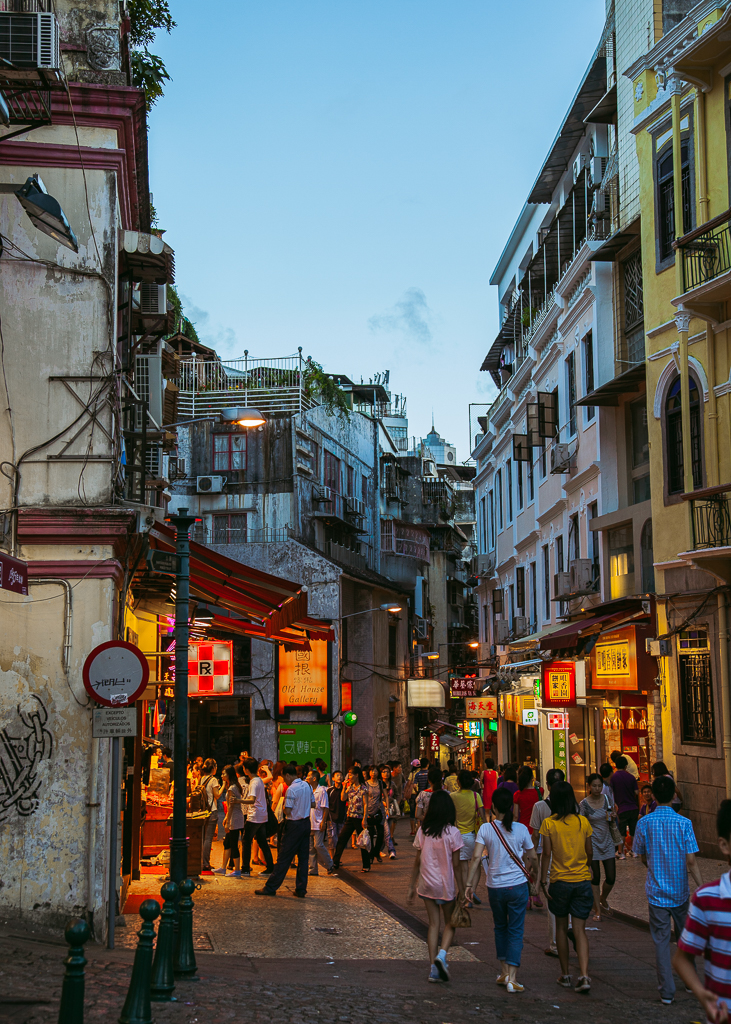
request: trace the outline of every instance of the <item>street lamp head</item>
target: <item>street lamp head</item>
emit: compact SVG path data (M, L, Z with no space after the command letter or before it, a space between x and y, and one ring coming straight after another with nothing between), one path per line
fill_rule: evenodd
M48 194L40 177L36 174L29 177L24 184L15 194L32 222L37 228L65 246L78 253L79 249L78 242L60 205L56 199Z
M473 649L477 649L480 646L478 641L472 641L467 644L467 646Z
M428 652L423 652L421 656L429 660L438 660L440 655L438 651L430 651Z
M252 428L263 426L266 422L266 418L258 409L246 407L231 408L223 409L221 413L221 418L223 422L234 423L246 428Z
M380 610L385 610L389 612L394 614L402 611L403 610L402 606L391 603L380 604Z

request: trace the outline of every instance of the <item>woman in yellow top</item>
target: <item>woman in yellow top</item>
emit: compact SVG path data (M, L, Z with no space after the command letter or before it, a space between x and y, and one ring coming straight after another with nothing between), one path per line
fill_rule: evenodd
M562 974L557 980L562 987L570 989L572 982L569 970L568 929L571 914L580 974L574 991L588 994L591 986L588 970L588 941L585 930L586 921L593 907L593 894L591 886L592 828L588 820L580 815L572 786L564 781L554 785L550 793L551 816L545 819L540 826L540 835L544 838L541 862L541 888L547 896L549 909L556 919L556 941ZM550 868L550 887L546 888Z

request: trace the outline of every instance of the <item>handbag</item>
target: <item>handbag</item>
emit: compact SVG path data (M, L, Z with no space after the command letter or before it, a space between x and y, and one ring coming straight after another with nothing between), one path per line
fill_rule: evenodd
M284 794L279 800L275 809L274 812L277 822L281 823L284 819L284 815L285 799Z
M457 900L450 919L450 923L453 928L467 927L471 927L471 917L467 908L458 901Z
M473 832L477 833L482 824L482 819L480 815L480 807L479 809L477 794L473 792L474 801L474 805L475 811L474 810Z
M371 848L371 837L367 828L361 831L356 840L356 844L357 846L370 852Z
M610 836L614 845L618 846L622 845L623 840L615 817L611 816L610 809L607 797L605 793L604 799L608 817L608 825Z
M491 824L497 836L508 854L524 875L529 885L531 895L535 896L538 892L537 884L521 859L519 859L509 845L499 829L496 821L492 821Z
M392 798L389 805L389 817L395 818L400 816L400 808L398 802Z

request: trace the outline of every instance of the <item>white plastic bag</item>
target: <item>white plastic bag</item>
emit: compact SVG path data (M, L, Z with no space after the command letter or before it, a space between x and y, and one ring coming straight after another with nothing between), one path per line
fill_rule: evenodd
M356 842L357 846L366 850L371 851L371 838L368 830L366 827L358 836Z

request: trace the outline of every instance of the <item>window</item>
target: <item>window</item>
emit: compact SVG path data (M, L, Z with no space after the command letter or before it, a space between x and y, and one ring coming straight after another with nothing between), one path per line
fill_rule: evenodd
M597 502L592 502L588 507L587 533L589 545L589 557L591 558L593 566L592 578L595 583L599 580L600 576L599 543L599 536L598 531L591 531L590 526L591 520L595 519L598 514L598 506Z
M524 503L523 469L523 462L516 462L516 469L517 495L518 510L522 511Z
M541 438L541 451L540 455L541 465L541 472L542 478L546 479L547 471L547 447L545 438Z
M682 734L682 742L687 743L710 745L715 744L715 724L710 657L706 632L700 630L680 632L678 640L678 661L679 669Z
M341 493L341 461L328 450L324 450L324 485L328 487L333 491L337 493Z
M513 623L515 616L515 588L512 583L509 587L510 611L510 625L511 631L513 627Z
M246 514L218 514L213 516L213 544L246 543L247 535Z
M544 545L542 549L543 557L543 574L544 596L544 616L546 621L550 621L551 615L550 586L550 558L548 545Z
M521 615L524 614L526 606L525 581L525 567L518 567L516 570L516 594L517 606Z
M560 573L564 572L564 539L562 535L559 535L555 541L556 572Z
M666 416L666 437L668 494L684 493L684 477L680 377L676 376L668 391L665 408ZM699 391L695 380L691 374L689 381L691 432L691 451L693 484L696 488L702 486L700 403Z
M498 531L503 530L503 506L502 483L502 473L499 469L496 474L496 500L498 524Z
M642 589L643 593L654 593L655 589L653 540L652 520L647 520L643 527L641 535L641 557Z
M587 395L594 391L594 365L593 336L591 330L585 337L583 341L584 355L584 394ZM595 407L591 406L586 408L586 421L589 422L594 419L595 413Z
M660 262L670 259L675 255L671 245L676 237L674 180L672 141L665 143L656 160L657 203L659 257ZM676 233L681 235L691 230L693 225L691 194L691 177L689 153L689 141L687 138L681 142L681 161L683 217L682 229ZM684 118L683 123L688 124L688 119ZM661 136L658 142L665 137Z
M570 517L569 522L568 548L569 552L569 561L580 558L580 547L579 524L578 514Z
M213 434L214 450L214 470L220 471L246 470L246 433L241 433Z
M632 528L630 525L607 531L607 538L609 553L610 599L622 598L635 593L634 556L633 535Z
M506 463L506 479L507 501L507 521L512 523L513 517L513 483L512 462L509 458Z
M624 299L624 315L625 361L630 364L635 364L643 361L645 357L643 283L642 268L642 250L638 250L622 264L622 276Z
M348 465L346 468L347 476L347 497L356 497L355 490L355 474L352 466Z
M571 352L566 361L567 404L569 436L573 436L576 432L576 384L575 361L575 353Z
M361 499L365 506L368 507L368 477L365 475L361 475Z
M531 603L531 619L534 629L537 629L538 618L537 617L537 566L535 561L530 564L530 581Z
M529 502L533 501L535 496L534 477L534 469L533 454L532 447L529 451L529 459L527 463L528 495Z
M389 618L388 628L388 659L389 667L393 668L397 666L398 632L399 622Z
M489 549L492 550L495 546L495 527L494 492L491 490L488 495L488 533Z
M486 509L487 499L483 496L480 500L480 522L479 526L480 530L480 552L487 552L487 514Z
M649 439L647 418L646 395L630 403L631 451L632 499L633 504L650 499L649 448Z

